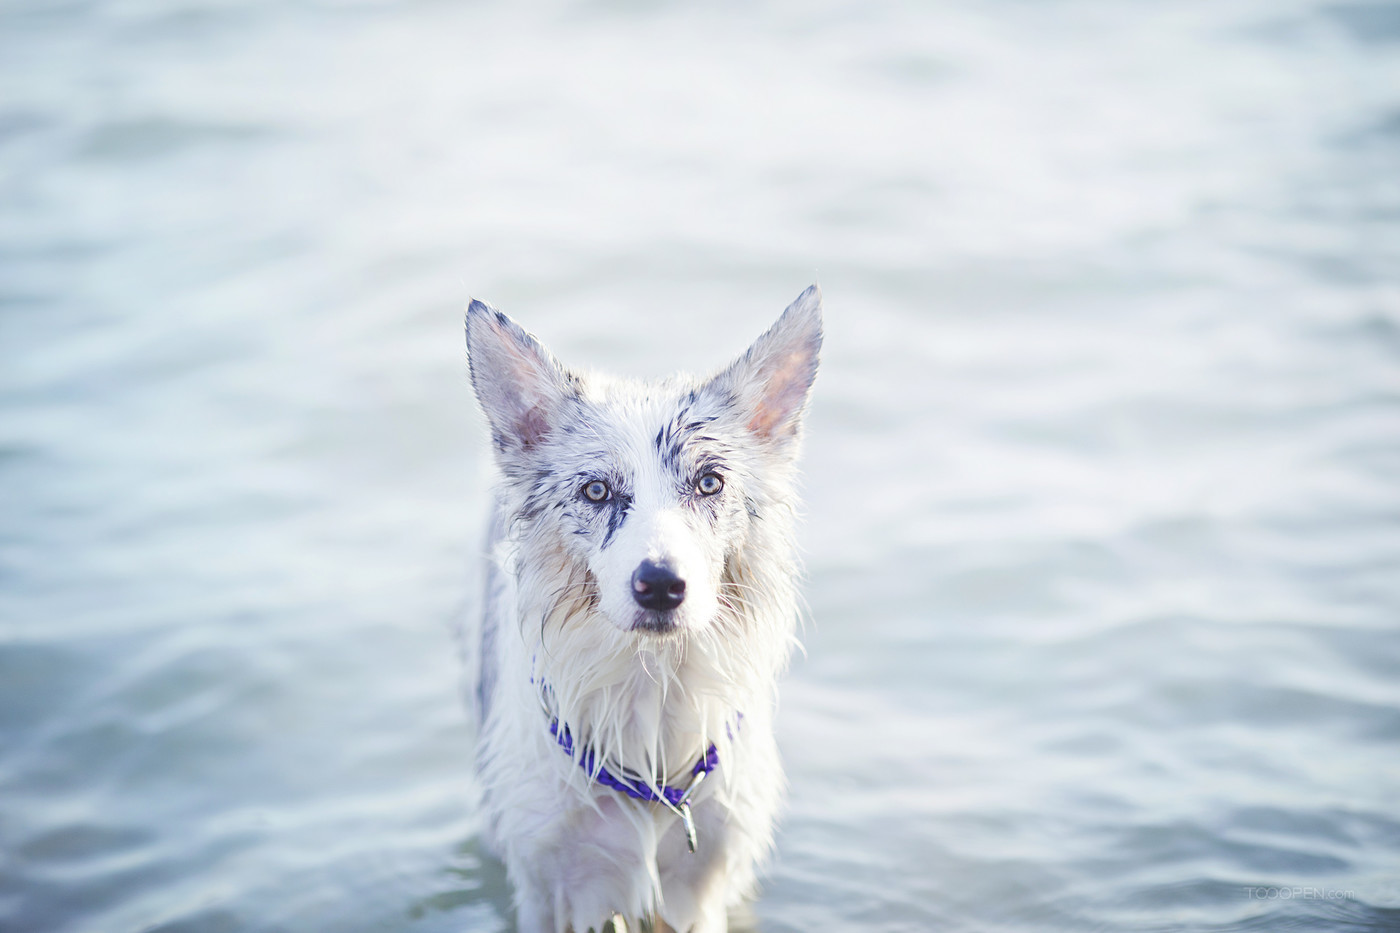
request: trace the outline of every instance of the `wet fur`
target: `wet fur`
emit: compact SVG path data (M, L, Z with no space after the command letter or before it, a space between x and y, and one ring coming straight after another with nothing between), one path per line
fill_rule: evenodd
M478 769L485 796L488 841L505 863L514 886L519 928L526 933L601 930L612 915L703 933L727 930L726 910L753 892L756 868L769 849L784 781L772 729L776 684L795 643L797 604L794 535L795 465L801 421L821 342L820 295L814 285L740 359L708 381L683 377L647 384L568 371L516 323L480 301L470 304L466 325L473 384L489 422L500 475L492 524L478 679ZM689 853L680 820L662 805L639 802L603 785L560 748L548 727L556 715L574 737L576 756L588 750L608 766L681 787L710 742L717 746L720 766L699 787L694 806L700 848ZM684 569L688 589L683 605L667 615L634 606L626 575L643 559L664 559ZM596 477L607 482L611 495L603 504L587 500L579 490ZM695 479L709 471L723 477L719 495L699 495Z

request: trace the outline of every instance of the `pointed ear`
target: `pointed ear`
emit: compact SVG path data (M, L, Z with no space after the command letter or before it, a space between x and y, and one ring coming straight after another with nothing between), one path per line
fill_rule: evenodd
M777 444L796 438L810 389L816 373L822 338L821 293L816 284L805 290L784 312L777 322L751 346L747 352L711 381L706 388L733 399L739 407L747 427L759 439Z
M496 449L502 453L529 451L548 435L557 421L564 400L577 395L577 382L536 339L508 317L484 302L472 299L466 313L466 338L472 385L491 427Z

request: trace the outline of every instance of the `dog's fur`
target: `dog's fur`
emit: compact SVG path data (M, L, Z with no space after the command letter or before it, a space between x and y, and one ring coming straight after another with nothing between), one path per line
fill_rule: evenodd
M709 381L681 377L649 384L569 372L512 320L477 300L468 309L466 326L472 382L490 425L500 478L492 527L480 663L478 768L485 795L488 839L514 883L519 928L526 933L602 930L610 917L699 933L727 930L727 910L752 892L757 864L769 849L783 781L773 730L776 682L794 646L797 603L794 544L795 464L801 421L821 345L821 297L813 285L736 361ZM600 783L579 761L589 751L596 767L682 788L711 742L720 762L692 797L699 849L688 852L682 821L664 805L635 800ZM667 566L685 581L684 601L668 611L639 607L632 573L647 560ZM570 731L574 752L565 752L550 730L555 719ZM607 483L609 498L594 503L584 491L595 479ZM723 488L706 496L698 484L707 473L721 477Z

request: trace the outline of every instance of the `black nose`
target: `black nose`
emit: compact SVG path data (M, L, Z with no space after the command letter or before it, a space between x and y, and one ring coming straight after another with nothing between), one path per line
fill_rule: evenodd
M674 609L684 601L685 582L666 565L644 559L632 576L632 590L634 598L639 605L647 609L661 611Z

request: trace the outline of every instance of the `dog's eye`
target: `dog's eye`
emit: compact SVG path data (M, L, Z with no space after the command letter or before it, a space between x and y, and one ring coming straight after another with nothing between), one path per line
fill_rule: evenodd
M696 488L702 495L709 496L714 495L721 491L724 485L721 477L714 473L706 473L699 480Z
M609 486L604 481L598 480L594 480L587 483L583 488L583 493L586 498L593 502L601 502L607 499L610 494Z

